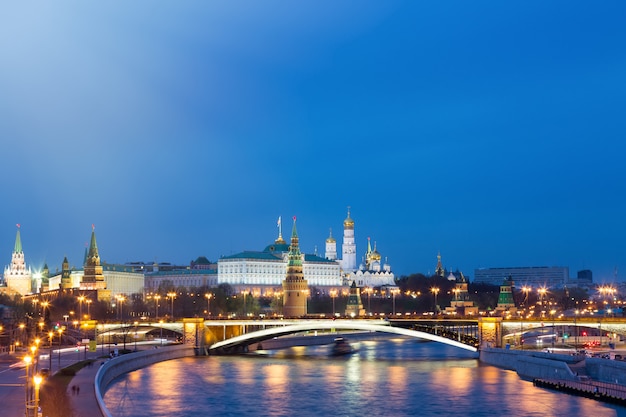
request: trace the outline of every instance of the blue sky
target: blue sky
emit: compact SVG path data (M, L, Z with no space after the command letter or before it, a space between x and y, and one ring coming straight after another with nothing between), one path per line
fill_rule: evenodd
M459 269L472 277L475 267L569 266L571 275L584 268L593 269L595 281L611 282L617 269L620 281L626 274L625 250L626 176L624 167L626 119L626 5L622 2L358 1L149 1L65 2L0 5L0 190L0 258L9 264L18 222L28 264L59 268L64 256L79 266L94 223L101 255L106 262L151 261L185 263L202 255L215 262L220 256L264 247L276 237L276 219L297 216L301 246L307 252L322 251L331 226L339 244L347 205L352 207L359 256L363 255L369 235L398 275L433 272L439 250L446 268Z

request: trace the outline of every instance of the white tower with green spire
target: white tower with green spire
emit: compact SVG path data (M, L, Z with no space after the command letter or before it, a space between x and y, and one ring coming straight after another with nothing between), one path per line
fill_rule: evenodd
M22 247L20 232L20 226L18 223L14 250L12 256L11 264L5 268L4 277L7 286L22 295L33 293L32 282L32 274L30 268L26 268L24 253Z
M296 218L294 215L291 242L288 255L288 261L285 280L282 282L283 290L283 315L286 317L301 317L307 315L308 282L304 279L303 266L303 259L304 257L299 248L299 241L296 228Z

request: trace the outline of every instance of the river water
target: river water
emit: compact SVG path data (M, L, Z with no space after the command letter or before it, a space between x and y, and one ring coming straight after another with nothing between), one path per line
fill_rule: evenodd
M532 382L521 380L516 373L479 363L470 352L437 343L421 342L411 339L381 339L354 343L358 351L350 356L330 357L330 346L299 347L244 356L220 356L189 358L164 362L127 374L115 381L105 395L105 403L115 417L266 416L277 417L306 416L337 416L342 417L397 416L548 416L587 417L626 416L626 408L613 406L592 400L533 387Z

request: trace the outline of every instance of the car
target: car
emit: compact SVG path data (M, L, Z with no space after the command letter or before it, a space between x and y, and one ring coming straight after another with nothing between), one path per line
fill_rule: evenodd
M39 370L39 375L43 377L48 377L50 374L50 369L48 368L43 368Z

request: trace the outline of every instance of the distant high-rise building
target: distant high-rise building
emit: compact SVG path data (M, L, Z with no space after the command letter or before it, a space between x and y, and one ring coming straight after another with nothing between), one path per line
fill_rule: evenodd
M289 250L287 267L285 279L282 284L283 290L283 315L287 317L300 317L307 315L307 308L308 286L307 282L304 278L303 267L303 256L299 248L299 240L296 228L296 219L294 215L290 249Z
M589 285L593 283L593 275L591 270L585 269L587 270L581 270L577 272L577 284L580 284L585 285L585 284Z
M22 247L20 231L20 226L18 223L14 249L12 256L11 263L4 271L4 279L7 286L22 295L33 293L33 283L31 269L26 267L26 266L24 253Z
M569 267L510 267L508 268L486 268L476 269L474 273L474 282L495 285L499 285L504 281L510 278L520 287L524 286L553 288L562 287L569 282Z

